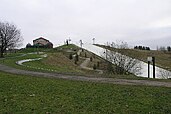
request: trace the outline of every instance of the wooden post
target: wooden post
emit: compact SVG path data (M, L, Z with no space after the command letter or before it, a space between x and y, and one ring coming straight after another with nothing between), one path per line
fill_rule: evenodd
M148 78L150 78L150 61L148 61Z
M148 57L147 59L148 63L148 78L150 78L150 63L153 62L153 58L152 57Z
M152 57L153 65L153 78L155 78L155 57Z

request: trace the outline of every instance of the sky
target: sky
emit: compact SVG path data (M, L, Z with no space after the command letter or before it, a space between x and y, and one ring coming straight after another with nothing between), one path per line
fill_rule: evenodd
M73 42L77 42L82 39L84 44L84 42L93 43L92 39L95 38L95 43L99 43L104 44L107 42L111 42L122 41L127 42L130 46L141 45L148 46L155 50L157 46L171 46L171 0L0 0L0 21L5 22L9 22L15 24L21 31L24 40L23 43L23 47L28 43L32 43L33 40L37 38L42 37L46 38L52 42L56 46L63 43L66 39L70 38Z

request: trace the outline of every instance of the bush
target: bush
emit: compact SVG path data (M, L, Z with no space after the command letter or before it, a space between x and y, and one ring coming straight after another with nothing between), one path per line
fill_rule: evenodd
M78 60L79 62L79 58L78 54L76 54L75 59L75 63L76 65Z
M69 56L70 61L72 58L73 60L73 57L71 53Z
M86 51L85 53L85 57L87 57Z
M90 59L91 63L93 59L91 56Z
M76 54L75 59L77 61L79 61L79 57L78 54Z
M113 64L109 62L108 61L107 67L107 71L108 73L112 73L113 75L114 71Z
M94 71L95 70L97 69L97 68L95 63L93 66Z
M101 67L100 66L100 62L98 60L97 64L97 68Z

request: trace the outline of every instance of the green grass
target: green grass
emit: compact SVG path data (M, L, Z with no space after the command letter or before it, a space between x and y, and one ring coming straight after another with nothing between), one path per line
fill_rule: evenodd
M59 50L62 49L62 50L66 49L70 49L74 50L75 49L76 50L80 47L77 47L77 46L73 44L68 44L70 45L63 45L55 48L58 50L59 48Z
M5 56L5 58L8 58L16 56L21 56L23 54L21 53L7 53Z
M41 60L36 61L32 61L24 63L24 65L30 66L33 67L37 67L46 69L43 71L47 71L47 69L55 70L53 72L63 73L66 74L66 73L69 74L80 74L85 72L81 71L81 69L80 69L67 58L62 54L61 53L57 53L55 54L50 54L48 58L45 58Z
M33 54L28 54L27 56L15 57L15 55L10 57L10 58L1 59L0 62L0 64L3 64L14 67L15 68L26 69L22 66L20 66L16 64L17 61L26 59L30 59L39 58L40 56L41 55Z
M21 69L34 71L47 72L55 72L63 74L78 75L94 75L98 73L92 71L92 72L87 71L83 69L79 68L79 63L78 65L74 64L74 59L72 60L70 60L68 55L69 55L70 52L66 52L72 47L73 48L72 51L75 48L79 48L73 45L68 45L70 46L61 46L66 48L65 49L65 50L58 51L54 49L52 53L52 51L47 51L48 49L45 50L48 52L44 52L48 54L48 57L38 61L34 61L23 63L24 65L31 66L29 67L21 66L16 64L16 61L27 59L29 59L40 58L42 54L29 54L25 56L18 56L33 51L33 48L23 49L22 52L24 52L26 53L21 53L21 52L8 54L5 59L1 59L0 62L0 64L4 64L8 66L11 66L15 68ZM77 49L78 50L73 52L75 53L79 50ZM42 68L44 69L39 69Z
M126 113L133 114L145 114L149 113L156 114L167 114L171 113L171 88L158 87L138 86L130 86L107 84L95 83L89 82L73 81L57 79L24 76L11 74L0 72L0 113L22 113L26 114L35 113L35 114L42 113L65 113L76 114L80 113L87 114L94 114L99 113L104 114L109 113L107 114L119 113L128 114Z
M38 52L48 52L46 51L51 52L53 52L55 50L52 48L25 48L21 49L17 52L20 53L25 53Z

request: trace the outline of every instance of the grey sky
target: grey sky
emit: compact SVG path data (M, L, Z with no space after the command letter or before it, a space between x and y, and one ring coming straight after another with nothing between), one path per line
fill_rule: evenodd
M154 48L158 45L171 45L171 0L0 0L0 21L6 21L11 22L17 25L21 29L24 40L24 44L25 46L28 42L32 43L32 40L41 36L46 38L53 42L56 45L60 43L63 43L64 39L70 38L74 41L78 41L81 39L85 42L92 42L92 38L95 37L97 43L104 43L108 41L113 41L120 40L128 42L131 45L142 45L149 46Z

